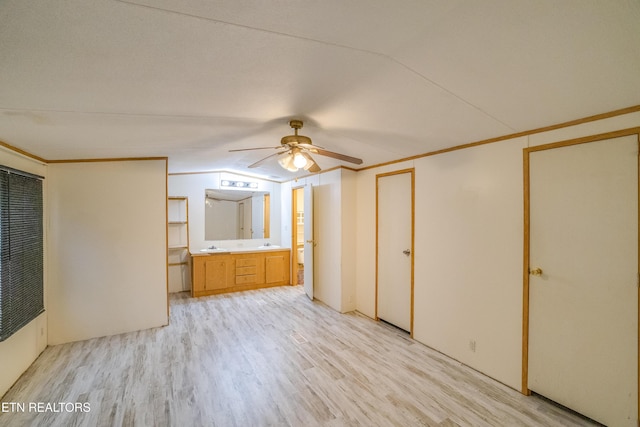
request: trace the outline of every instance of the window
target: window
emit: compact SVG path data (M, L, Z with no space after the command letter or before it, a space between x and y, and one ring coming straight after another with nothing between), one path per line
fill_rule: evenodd
M42 214L43 210L42 191L42 178L2 166L0 166L0 341L4 341L44 311L43 284L43 233Z

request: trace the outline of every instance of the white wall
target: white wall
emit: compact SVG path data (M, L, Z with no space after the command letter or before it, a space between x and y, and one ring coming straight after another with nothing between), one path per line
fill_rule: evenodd
M314 206L314 240L316 244L314 251L314 297L338 311L342 309L342 229L341 176L341 170L337 169L332 171L318 175L319 183L314 188L313 202Z
M280 227L281 245L285 247L291 247L292 243L292 188L299 187L302 183L289 181L281 184L280 189L280 203L279 207L280 211ZM272 231L278 227L272 220L271 223ZM271 206L274 207L274 202L272 198Z
M48 298L49 344L57 344L155 327L167 324L166 220L166 160L144 160L109 162L65 163L49 165L48 188L50 211L48 252L49 256L49 294Z
M341 264L341 281L342 285L341 302L341 312L347 312L356 310L356 284L357 260L356 256L357 238L357 197L356 172L346 169L341 169L341 239L342 239L340 260Z
M526 137L415 160L416 179L415 223L414 338L513 387L518 387L521 370L523 209L522 150L526 145ZM476 341L475 353L470 347L470 341Z
M189 210L189 240L191 252L197 252L212 245L226 248L249 247L257 247L268 241L274 244L289 248L291 239L281 241L281 211L280 188L281 184L243 176L239 176L223 172L184 174L168 175L168 190L169 196L188 196ZM269 239L205 240L205 189L220 189L220 179L257 182L259 186L255 191L268 191L271 195L270 207L271 211L271 235Z
M516 389L521 390L522 336L523 201L523 147L538 145L640 126L640 112L532 135L357 172L357 251L356 280L357 310L371 317L375 315L375 217L375 174L414 167L416 172L414 314L414 338ZM475 353L469 346L471 339L477 343Z
M1 398L46 347L47 343L47 318L49 314L49 306L47 302L47 296L49 292L47 276L47 249L46 244L48 236L45 228L44 243L44 302L46 311L22 328L8 339L0 343L0 396ZM41 163L31 160L4 148L0 148L0 164L6 166L45 177L43 184L44 209L43 216L46 222L47 214L47 167Z

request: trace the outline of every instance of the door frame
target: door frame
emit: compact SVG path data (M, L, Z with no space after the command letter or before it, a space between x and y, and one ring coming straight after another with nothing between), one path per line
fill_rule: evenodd
M529 339L529 280L530 258L530 154L534 152L605 140L621 137L636 135L640 148L640 127L636 127L573 139L524 148L523 153L524 195L524 240L523 263L523 311L522 334L522 394L530 396L531 392L528 387ZM638 377L637 382L639 400L638 405L638 417L640 421L640 310L638 310L638 360ZM639 220L638 246L640 247L640 218ZM640 157L639 155L638 167L640 183ZM640 252L639 250L638 268L640 270ZM640 309L640 291L638 297L638 306ZM640 186L639 184L638 198L640 202ZM640 271L638 276L640 281Z
M415 168L404 169L380 174L376 174L376 199L375 203L376 209L375 223L376 231L375 260L375 308L374 319L379 322L378 311L378 274L379 238L378 234L379 218L378 212L379 204L379 195L378 191L379 187L378 183L380 178L407 173L409 173L411 178L411 244L410 248L411 252L410 257L410 320L410 337L413 338L414 312L414 251L415 229Z

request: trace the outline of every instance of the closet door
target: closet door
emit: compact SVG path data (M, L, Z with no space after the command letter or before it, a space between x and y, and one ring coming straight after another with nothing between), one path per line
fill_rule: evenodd
M387 175L381 175L377 177L377 317L411 333L412 319L413 231L413 178L412 171Z
M529 322L529 354L528 381L529 389L602 423L619 426L637 426L638 374L638 136L623 137L538 151L529 152L530 188Z

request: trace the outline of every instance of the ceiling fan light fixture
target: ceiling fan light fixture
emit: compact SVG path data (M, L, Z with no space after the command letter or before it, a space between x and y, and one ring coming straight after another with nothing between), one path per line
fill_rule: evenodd
M302 120L290 120L289 125L294 131L294 135L288 135L281 138L281 145L276 147L259 147L229 150L229 152L269 149L275 149L284 150L263 158L247 166L254 169L267 160L277 156L279 164L285 169L292 172L297 172L300 168L313 173L321 172L321 168L308 153L316 154L329 157L336 159L353 163L358 165L363 163L362 159L326 150L324 148L313 145L311 139L306 136L298 134L298 130L304 126Z
M294 156L292 153L288 153L287 155L282 158L278 160L278 163L285 169L289 171L294 172L298 171L299 168L294 164Z
M298 151L293 154L293 164L298 168L306 168L308 161L307 159L302 152Z

